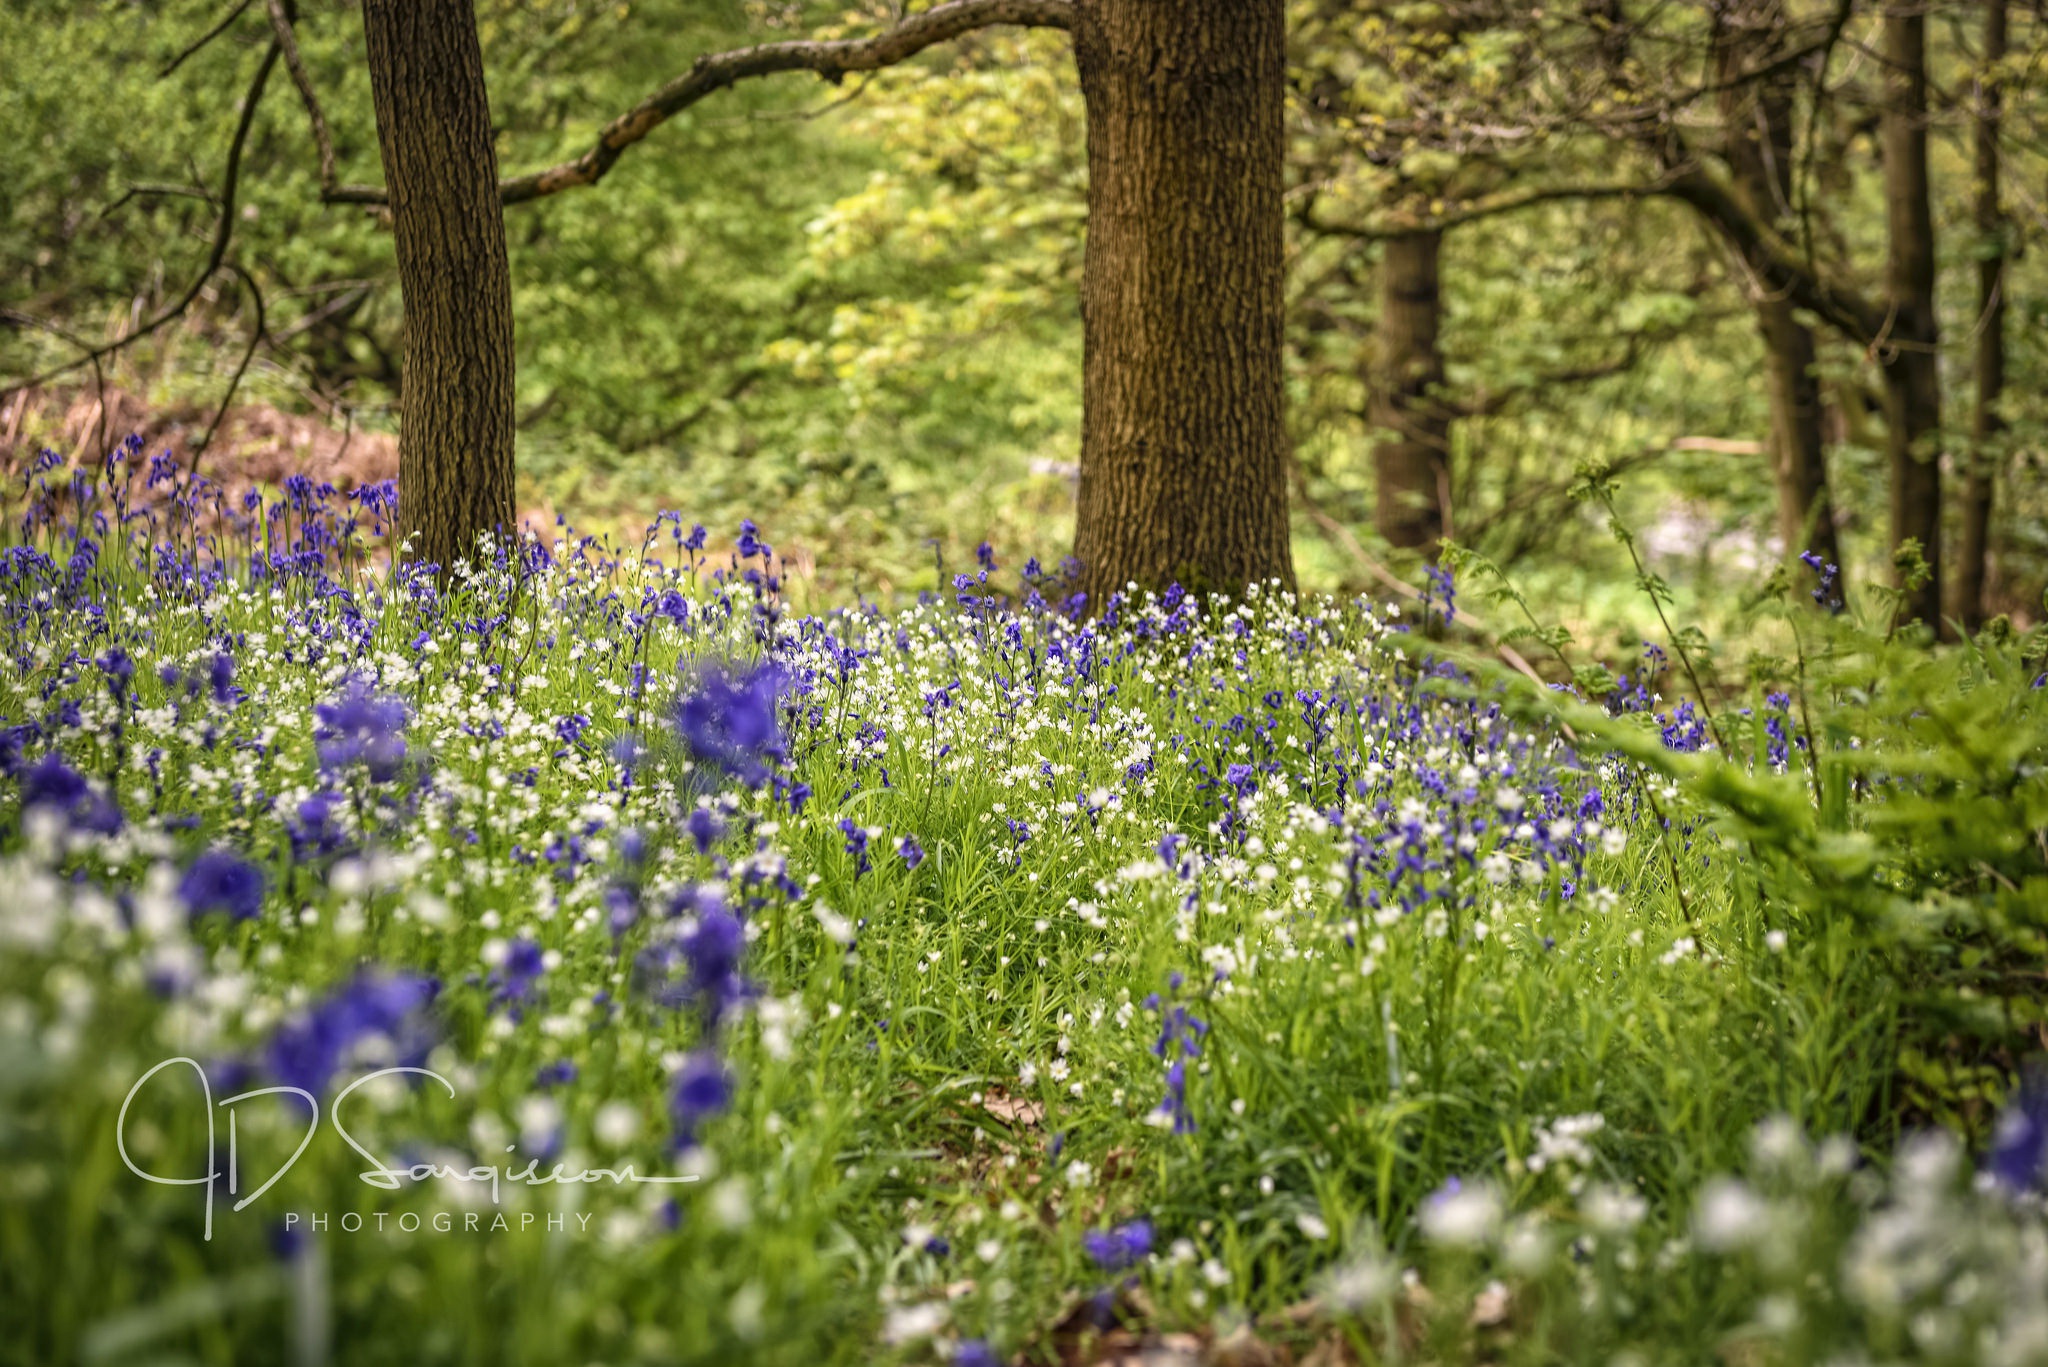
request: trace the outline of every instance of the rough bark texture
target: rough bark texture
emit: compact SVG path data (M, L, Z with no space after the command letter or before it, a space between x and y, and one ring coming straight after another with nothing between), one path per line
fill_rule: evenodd
M1972 420L1972 445L1962 511L1961 542L1956 575L1954 615L1973 631L1986 620L1990 522L2000 460L1999 439L2004 426L1998 410L2006 379L2005 228L2000 185L2000 132L2003 100L1994 76L1987 76L1978 89L1979 109L1974 134L1976 228L1987 242L1999 244L1979 261L1979 317L1974 361L1976 388ZM2003 59L2008 49L2007 0L1986 0L1983 59L1988 69Z
M1765 353L1779 531L1787 558L1807 549L1838 565L1841 561L1826 468L1822 400L1813 332L1800 321L1790 293L1772 281L1769 260L1736 242L1748 272L1748 291ZM1716 15L1715 47L1721 111L1729 135L1726 150L1734 193L1755 220L1776 226L1790 217L1793 180L1793 69L1759 79L1746 76L1768 64L1781 43L1786 19L1784 0L1735 0Z
M1388 238L1382 262L1382 303L1377 327L1376 374L1371 376L1372 424L1384 434L1373 449L1376 490L1376 525L1382 537L1395 547L1417 550L1433 559L1448 531L1447 520L1449 411L1443 403L1444 361L1439 342L1441 303L1439 268L1442 234L1432 231Z
M1890 529L1894 550L1908 538L1918 538L1931 573L1903 605L1902 616L1940 628L1942 607L1940 434L1941 406L1935 302L1936 267L1928 166L1925 18L1923 0L1895 0L1884 18L1885 102L1881 128L1889 247L1887 279L1891 322L1878 345L1886 389L1887 445L1891 476Z
M1084 268L1084 414L1076 550L1093 607L1129 581L1155 588L1175 580L1193 590L1235 590L1262 579L1293 583L1285 486L1286 449L1283 403L1283 218L1284 0L1076 0L1075 51L1087 110L1089 219Z
M412 538L410 558L446 566L473 553L479 532L511 529L514 521L514 354L508 260L482 61L471 0L363 0L372 91L404 309L404 359L400 404L400 532Z

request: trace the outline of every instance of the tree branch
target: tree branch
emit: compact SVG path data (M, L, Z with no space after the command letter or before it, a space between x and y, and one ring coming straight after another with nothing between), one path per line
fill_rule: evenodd
M1495 416L1520 399L1532 393L1542 393L1565 387L1590 383L1632 370L1639 362L1648 339L1643 331L1626 335L1623 354L1586 365L1552 372L1534 380L1464 399L1446 401L1443 405L1453 418L1466 419ZM1669 334L1660 334L1655 341L1669 340Z
M289 0L267 0L267 10L275 38L306 113L319 158L320 199L324 203L351 203L378 205L387 202L385 192L376 186L341 185L338 180L337 159L331 132L315 89L301 59L294 31L295 7Z
M318 153L320 184L324 196L336 184L336 159L333 142L325 116L314 88L301 60L286 0L267 0L268 17L288 71L307 114Z
M1541 204L1574 200L1632 199L1655 196L1670 191L1667 181L1619 180L1535 187L1482 197L1445 212L1428 215L1403 214L1397 211L1372 220L1344 222L1318 218L1311 204L1300 219L1313 232L1371 241L1451 229L1470 223L1515 212Z
M281 53L280 44L271 42L241 103L240 113L228 150L214 238L207 262L177 301L117 338L87 349L82 356L6 387L0 393L33 387L84 365L91 364L162 328L187 310L208 281L222 267L232 235L242 155L267 82Z
M1887 330L1888 312L1847 284L1809 265L1802 252L1743 205L1730 188L1697 164L1672 169L1656 179L1604 181L1537 187L1481 198L1442 213L1427 216L1391 214L1375 220L1341 222L1318 218L1311 203L1299 217L1311 231L1369 241L1449 229L1546 203L1563 201L1665 197L1684 202L1715 227L1771 286L1866 346L1880 340Z
M178 70L184 63L210 43L229 27L249 6L252 0L239 0L220 20L172 58L158 70L158 79L166 78Z
M214 195L203 186L196 185L190 186L171 183L136 182L101 211L101 218L109 217L134 199L146 197L185 197L199 199L210 204L214 203Z
M246 288L253 303L255 319L248 345L231 377L214 416L197 442L191 447L192 461L185 478L189 484L198 481L201 462L209 451L257 349L267 339L267 314L261 290L253 276L239 264L229 262L227 268L233 272Z
M595 144L580 157L499 183L502 202L509 206L599 182L625 151L669 119L708 96L744 80L787 71L811 71L835 83L849 72L874 70L899 63L925 49L981 28L1005 25L1070 29L1073 21L1071 0L951 0L909 17L890 30L866 39L778 42L699 57L687 73L667 83L605 126ZM328 202L385 203L385 192L369 187L337 187L338 193L323 193Z
M1674 173L1664 193L1690 206L1718 230L1770 287L1781 292L1798 306L1812 311L1863 345L1880 341L1889 327L1889 312L1845 283L1808 264L1802 252L1744 206L1730 188L1698 166Z

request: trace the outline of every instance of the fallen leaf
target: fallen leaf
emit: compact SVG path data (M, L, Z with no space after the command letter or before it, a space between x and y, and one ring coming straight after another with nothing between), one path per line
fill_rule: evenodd
M1506 1322L1511 1314L1511 1293L1506 1285L1496 1279L1488 1283L1475 1299L1470 1318L1471 1325L1476 1328L1487 1328L1496 1327Z
M1035 1127L1042 1124L1044 1116L1044 1105L1040 1102L1012 1097L997 1091L991 1091L984 1094L982 1105L987 1112L1008 1124Z

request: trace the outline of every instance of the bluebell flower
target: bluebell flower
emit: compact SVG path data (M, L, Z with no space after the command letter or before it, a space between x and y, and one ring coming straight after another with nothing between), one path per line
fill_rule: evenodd
M1840 611L1843 605L1839 596L1839 566L1825 561L1815 552L1808 550L1800 553L1799 559L1819 576L1819 582L1810 595L1816 603L1835 611Z
M683 824L685 831L691 838L700 854L708 854L712 848L725 835L725 826L718 816L707 808L701 806L692 809Z
M689 1054L676 1075L670 1096L670 1111L679 1144L686 1144L694 1138L697 1127L705 1121L722 1113L730 1106L732 1095L732 1078L714 1050L704 1049Z
M130 689L135 671L133 659L125 650L115 646L95 662L106 680L110 692L117 700L125 697Z
M985 1340L967 1339L961 1341L955 1348L950 1361L952 1367L1002 1367L1003 1359Z
M1083 1248L1089 1258L1104 1272L1120 1272L1140 1262L1151 1253L1154 1232L1149 1221L1141 1218L1106 1230L1088 1231L1083 1237Z
M369 682L359 677L349 681L341 695L333 701L315 705L315 741L321 772L333 778L360 767L374 783L388 782L398 775L408 754L404 733L410 716L403 700L377 693Z
M177 892L189 915L195 918L217 912L224 914L232 921L252 920L259 916L268 881L260 868L230 851L222 849L209 849L197 856L180 879Z
M2000 1116L1993 1133L1989 1169L2001 1185L2014 1192L2032 1190L2048 1179L2048 1070L2030 1070Z
M431 977L363 972L317 1005L285 1022L274 1034L265 1055L268 1071L280 1082L319 1096L353 1051L368 1038L379 1035L389 1042L390 1050L377 1059L378 1066L419 1066L437 1038L429 1010L439 991L439 982Z
M122 828L123 817L118 805L67 764L58 754L51 753L28 768L22 777L21 792L23 810L43 807L57 810L73 828L99 834L112 834Z
M781 696L789 681L780 667L765 663L743 676L735 676L715 664L702 669L693 686L676 701L673 721L681 738L695 759L721 768L750 786L758 786L787 755L778 713Z
M905 835L897 841L896 848L907 869L915 870L925 858L925 852L914 835Z
M841 819L838 826L845 838L844 849L854 858L856 865L856 879L870 871L872 867L872 861L868 851L869 837L865 829L859 826L850 817Z
M517 1005L529 999L547 970L545 953L534 939L522 936L512 940L507 947L504 958L490 976L490 983L493 987L492 1002L494 1006Z
M744 1000L748 989L739 971L746 944L743 924L720 904L699 913L694 924L678 939L681 951L689 966L692 992L701 1003L708 1023L715 1024L725 1013Z

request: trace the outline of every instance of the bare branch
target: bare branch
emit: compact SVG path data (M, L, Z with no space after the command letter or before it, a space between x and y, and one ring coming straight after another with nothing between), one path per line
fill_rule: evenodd
M1420 215L1395 211L1367 221L1343 222L1319 218L1311 206L1302 214L1302 222L1313 232L1370 241L1446 230L1542 204L1576 200L1633 199L1669 193L1669 182L1632 179L1533 187L1480 198L1438 214Z
M314 88L301 60L292 24L292 18L284 0L267 0L267 9L276 42L280 48L289 74L305 108L318 153L320 184L324 194L336 184L336 159L333 142L325 116Z
M932 46L981 28L1009 25L1070 30L1073 21L1071 0L951 0L909 17L890 30L866 39L778 42L699 57L688 72L662 86L604 128L595 144L578 158L499 183L503 204L512 205L599 182L625 151L669 119L708 96L744 80L789 71L811 71L835 83L848 73L874 70L897 64ZM340 187L322 196L328 202L385 204L385 191L371 187Z
M1622 354L1585 365L1552 372L1526 383L1511 385L1500 390L1446 403L1447 410L1456 418L1493 417L1530 393L1551 393L1563 388L1590 383L1632 370L1640 361L1649 338L1641 331L1627 334ZM1654 339L1658 341L1669 340L1667 334Z
M82 356L6 387L2 392L32 387L87 364L91 364L160 329L187 311L209 279L222 267L232 235L242 155L267 82L280 54L280 47L274 40L266 51L243 100L228 150L215 234L207 262L177 301L118 337L87 349Z
M1769 285L1866 346L1886 332L1886 311L1844 282L1816 268L1772 226L1753 214L1728 186L1697 164L1676 168L1655 179L1612 181L1538 187L1481 198L1436 215L1390 215L1362 222L1341 222L1320 218L1309 204L1298 217L1311 231L1367 241L1448 229L1542 204L1560 201L1668 197L1689 205L1757 269Z
M294 30L295 8L288 0L267 0L267 9L275 39L282 51L286 66L306 112L319 159L320 200L325 203L385 204L387 198L383 189L374 186L344 185L338 182L337 159L331 132L316 91L300 57Z
M249 6L252 0L239 0L218 22L183 49L158 70L158 78L163 79L177 71L184 63L210 43L230 26Z
M1698 166L1674 174L1665 193L1690 206L1712 224L1773 290L1781 291L1798 306L1812 311L1860 343L1870 345L1881 339L1888 329L1888 312L1837 278L1808 263L1803 253L1771 226L1753 214L1725 184Z
M0 309L0 319L20 325L38 328L87 353L91 350L91 345L56 323L14 309ZM106 385L104 371L98 356L89 354L86 359L94 371L97 447L96 456L103 459L108 449L106 429ZM23 395L24 411L28 396L25 389L20 391Z
M229 382L214 416L196 444L192 446L192 463L186 475L187 482L197 482L200 465L224 419L257 349L267 338L266 308L261 290L253 276L239 264L228 263L227 268L237 276L249 293L254 306L255 320L249 342Z
M109 217L132 200L145 197L188 197L202 200L210 204L214 202L214 195L202 185L183 185L172 183L136 182L101 211L101 218Z
M686 74L668 83L606 126L594 147L576 159L501 183L502 202L510 205L599 181L628 146L641 140L666 120L707 96L743 80L786 71L809 70L835 83L847 73L892 66L927 48L980 28L1003 25L1068 29L1073 25L1070 0L948 0L875 37L857 40L780 42L700 57Z

